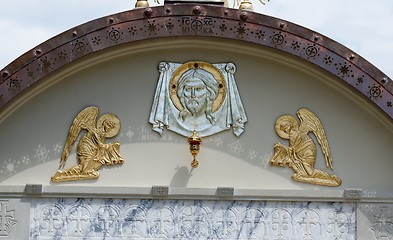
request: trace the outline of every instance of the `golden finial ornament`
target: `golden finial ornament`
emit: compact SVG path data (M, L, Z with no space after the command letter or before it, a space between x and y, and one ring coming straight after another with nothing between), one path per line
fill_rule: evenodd
M149 7L149 4L147 0L137 0L135 4L135 8L145 8Z
M187 140L190 146L190 153L192 154L193 158L192 163L191 161L191 166L194 168L198 167L199 163L196 157L198 154L200 150L200 146L202 142L202 138L197 135L196 130L194 130L192 135L188 137L188 139Z
M252 3L248 0L244 0L240 3L239 8L241 10L253 11L253 7Z
M249 0L234 0L234 2L233 7L235 8L239 7L240 11L241 10L253 11L253 6L251 1ZM264 5L265 5L266 0L260 0L258 1ZM271 0L267 0L269 1Z

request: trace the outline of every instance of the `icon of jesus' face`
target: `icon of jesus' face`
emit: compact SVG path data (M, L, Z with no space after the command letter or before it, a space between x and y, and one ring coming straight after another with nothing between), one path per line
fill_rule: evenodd
M218 92L218 85L216 80L212 74L207 71L203 69L190 69L183 73L179 80L177 95L184 109L180 112L179 116L184 122L187 118L191 117L192 120L198 124L202 123L207 120L210 124L214 124L215 120L213 115L212 108L213 103L217 96Z
M198 116L204 113L205 108L206 109L208 93L205 83L201 80L196 78L191 78L187 80L186 81L183 88L183 94L181 97L185 98L184 100L185 106L191 114L193 116Z

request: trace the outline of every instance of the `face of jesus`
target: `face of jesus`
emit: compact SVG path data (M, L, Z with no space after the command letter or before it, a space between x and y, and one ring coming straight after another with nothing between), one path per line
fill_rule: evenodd
M206 86L202 80L195 78L191 78L187 80L186 81L183 88L183 96L180 97L186 98L184 102L185 106L188 110L193 116L199 116L202 112L203 114L205 109L206 109L208 93Z

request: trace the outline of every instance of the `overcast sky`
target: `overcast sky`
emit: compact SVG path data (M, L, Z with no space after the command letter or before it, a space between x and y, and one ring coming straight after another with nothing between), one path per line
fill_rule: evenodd
M272 0L263 6L258 0L252 0L256 12L257 12L287 20L311 29L335 40L349 48L369 61L380 69L391 78L393 77L393 64L390 58L393 57L393 0L376 0L372 1L360 0ZM1 33L0 42L0 70L21 55L48 39L68 29L91 20L112 14L132 9L136 1L121 0L1 0L2 6L0 17L0 29Z

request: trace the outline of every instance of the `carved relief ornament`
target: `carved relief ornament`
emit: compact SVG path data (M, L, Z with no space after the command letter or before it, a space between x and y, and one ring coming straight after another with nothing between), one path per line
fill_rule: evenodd
M314 167L316 160L316 146L312 138L308 135L309 131L314 133L320 145L325 158L326 166L333 170L332 159L325 132L321 122L310 110L303 108L297 111L297 115L300 120L300 127L295 118L289 115L283 115L276 120L275 126L275 130L278 136L289 141L289 147L277 142L274 145L274 154L269 163L276 166L285 167L286 165L293 170L292 179L296 181L319 185L332 186L338 186L342 183L341 179L336 176L315 168Z
M236 68L233 63L228 63L212 64L200 61L193 61L182 64L167 62L160 62L158 67L160 73L151 111L149 121L153 126L153 130L162 134L164 127L181 135L187 137L191 135L195 129L200 137L208 136L229 129L232 125L233 133L238 137L244 130L247 119L243 105L235 81L234 75Z
M109 143L105 143L105 138L111 138L117 135L120 129L120 121L118 117L112 114L104 114L97 121L96 119L99 113L99 108L92 106L81 110L74 119L69 131L68 135L61 157L59 169L52 177L51 180L55 182L62 181L89 179L94 179L99 177L99 173L98 170L104 165L122 164L124 161L119 152L120 150L120 142ZM88 131L80 139L77 145L77 155L78 165L63 171L59 170L64 168L66 161L79 134L83 130Z
M7 201L0 201L0 238L5 237L7 237L13 226L17 224L17 222L15 218L15 210L10 210L8 204L10 203Z

